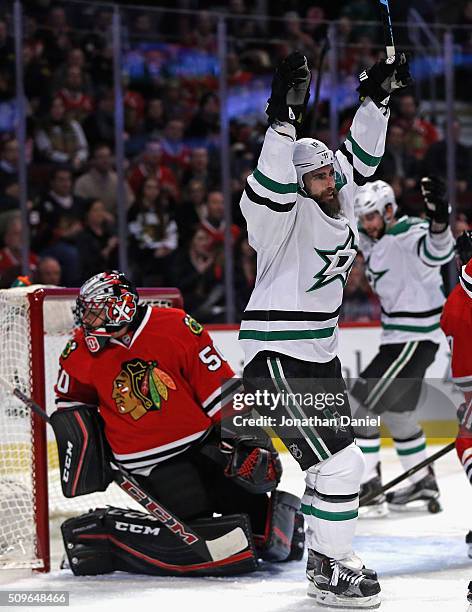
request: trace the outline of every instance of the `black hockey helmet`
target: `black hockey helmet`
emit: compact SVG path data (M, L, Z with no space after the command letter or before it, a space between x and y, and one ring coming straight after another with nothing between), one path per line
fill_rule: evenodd
M466 230L457 238L455 246L456 255L458 256L462 265L466 265L472 257L472 230Z
M138 312L138 304L139 298L138 293L132 282L120 271L113 270L94 275L82 285L76 303L76 316L77 322L84 330L87 346L91 352L96 352L105 346L112 334L132 324Z

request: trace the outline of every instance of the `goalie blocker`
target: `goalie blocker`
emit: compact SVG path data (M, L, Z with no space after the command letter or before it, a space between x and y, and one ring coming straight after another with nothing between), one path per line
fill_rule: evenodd
M234 444L232 459L221 462L221 449L215 434L208 436L203 447L198 447L162 463L147 476L134 476L145 490L191 526L198 534L209 540L215 539L238 527L244 531L249 543L247 548L223 560L203 562L197 552L185 545L149 514L116 508L98 509L68 520L62 525L62 533L70 567L75 575L93 575L118 571L156 575L232 575L254 571L259 557L272 562L302 558L304 547L303 515L299 512L301 500L290 494L275 490L282 473L277 453L265 433L260 430L260 448L253 436ZM79 406L55 412L51 418L58 445L61 479L64 495L71 497L105 490L112 478L108 462L109 450L103 432L101 419L96 410L87 406ZM223 514L216 519L212 513ZM215 452L208 452L213 444ZM270 498L264 491L272 491ZM229 453L226 445L223 455ZM262 469L266 474L264 481Z

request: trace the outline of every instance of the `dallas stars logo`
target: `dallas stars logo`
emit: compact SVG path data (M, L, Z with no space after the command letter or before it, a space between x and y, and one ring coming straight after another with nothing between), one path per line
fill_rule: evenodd
M325 264L321 270L314 276L315 282L312 287L306 291L309 292L320 288L338 279L341 281L343 288L345 285L351 268L357 255L358 247L355 243L355 238L351 228L348 228L348 236L344 244L338 246L333 250L328 250L314 249L319 256L324 260Z
M377 283L389 270L387 269L379 271L374 271L370 266L370 257L366 262L366 276L369 283L375 292Z

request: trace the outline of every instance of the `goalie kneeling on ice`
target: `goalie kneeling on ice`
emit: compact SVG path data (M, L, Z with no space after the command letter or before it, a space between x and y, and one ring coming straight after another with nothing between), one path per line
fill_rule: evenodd
M140 478L143 488L178 515L207 540L215 539L238 527L243 530L249 543L248 547L229 558L214 562L204 562L190 546L184 544L149 514L116 508L101 509L67 520L62 527L63 538L71 569L77 575L108 573L117 570L158 575L230 575L253 571L257 566L258 557L272 562L302 559L304 549L304 531L299 497L275 489L281 477L281 466L277 453L266 433L261 430L254 435L237 438L223 445L215 435L208 437L202 447L160 464L148 476ZM94 408L79 406L54 413L51 418L58 445L62 487L65 496L72 497L105 490L112 478L108 462L109 452L100 417ZM175 483L181 483L177 497ZM220 513L223 517L213 517L213 512Z

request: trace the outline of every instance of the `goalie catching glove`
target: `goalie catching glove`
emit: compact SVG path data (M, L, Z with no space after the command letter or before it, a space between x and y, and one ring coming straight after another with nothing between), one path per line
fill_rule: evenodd
M304 119L310 94L311 73L308 67L306 57L296 50L286 58L280 62L276 69L272 82L272 86L271 95L267 103L266 112L269 118L269 124L277 120L281 122L289 122L297 127L300 127Z
M397 90L410 86L413 82L409 69L408 60L404 52L380 61L375 64L369 69L359 74L360 84L356 90L359 92L361 101L366 97L370 97L378 106L387 106L391 94Z

